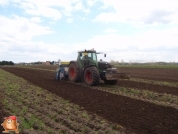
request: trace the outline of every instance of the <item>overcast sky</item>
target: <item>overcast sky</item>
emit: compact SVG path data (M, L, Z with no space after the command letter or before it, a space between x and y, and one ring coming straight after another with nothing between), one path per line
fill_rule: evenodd
M102 54L98 58L107 61L114 60L121 61L121 59L127 62L132 61L168 61L166 62L174 61L178 62L178 0L0 0L0 61L4 60L16 62L51 61L60 59L63 61L68 61L77 59L77 50L91 49L93 48L100 52L105 52L107 55L106 59Z

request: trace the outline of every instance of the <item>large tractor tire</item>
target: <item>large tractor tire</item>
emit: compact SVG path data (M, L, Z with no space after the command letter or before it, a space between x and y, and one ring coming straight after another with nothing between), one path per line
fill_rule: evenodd
M96 67L87 67L84 72L84 80L87 85L91 86L95 86L99 84L99 82L100 78L99 73Z
M70 81L75 82L79 82L81 79L81 73L79 67L78 69L75 63L71 63L69 66L68 73L68 77Z
M114 85L117 83L117 80L104 80L105 84Z

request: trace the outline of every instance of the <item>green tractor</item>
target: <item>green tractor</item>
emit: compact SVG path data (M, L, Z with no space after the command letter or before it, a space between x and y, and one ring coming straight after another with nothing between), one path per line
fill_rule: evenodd
M87 85L91 86L95 86L99 84L100 79L104 81L106 84L110 84L113 85L117 83L118 78L122 78L129 79L130 77L128 73L118 73L117 69L112 67L113 66L108 63L109 62L97 61L97 54L101 54L99 53L98 53L94 50L86 50L82 51L79 51L78 54L77 61L70 61L70 62L67 69L64 70L67 70L66 74L67 74L70 81L75 82L79 82L83 80L84 80ZM106 57L106 54L103 55Z

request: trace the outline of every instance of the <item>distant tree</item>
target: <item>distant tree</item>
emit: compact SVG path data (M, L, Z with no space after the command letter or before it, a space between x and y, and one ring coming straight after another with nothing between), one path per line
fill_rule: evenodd
M11 60L9 63L10 65L14 65L14 64Z
M54 62L56 61L52 61L51 63L50 61L50 65L54 65Z
M0 65L13 65L15 64L11 61L6 61L2 60L4 61L0 61Z

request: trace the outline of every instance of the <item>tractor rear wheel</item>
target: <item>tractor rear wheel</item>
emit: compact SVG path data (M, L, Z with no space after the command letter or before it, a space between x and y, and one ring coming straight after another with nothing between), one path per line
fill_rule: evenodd
M117 80L104 80L105 84L114 85L117 83Z
M78 69L76 65L77 64L72 63L69 65L68 74L69 80L73 82L79 82L81 79L80 73L81 74L79 67Z
M96 67L87 67L84 72L84 80L87 85L91 86L95 86L99 84L99 82L100 78L99 73Z

